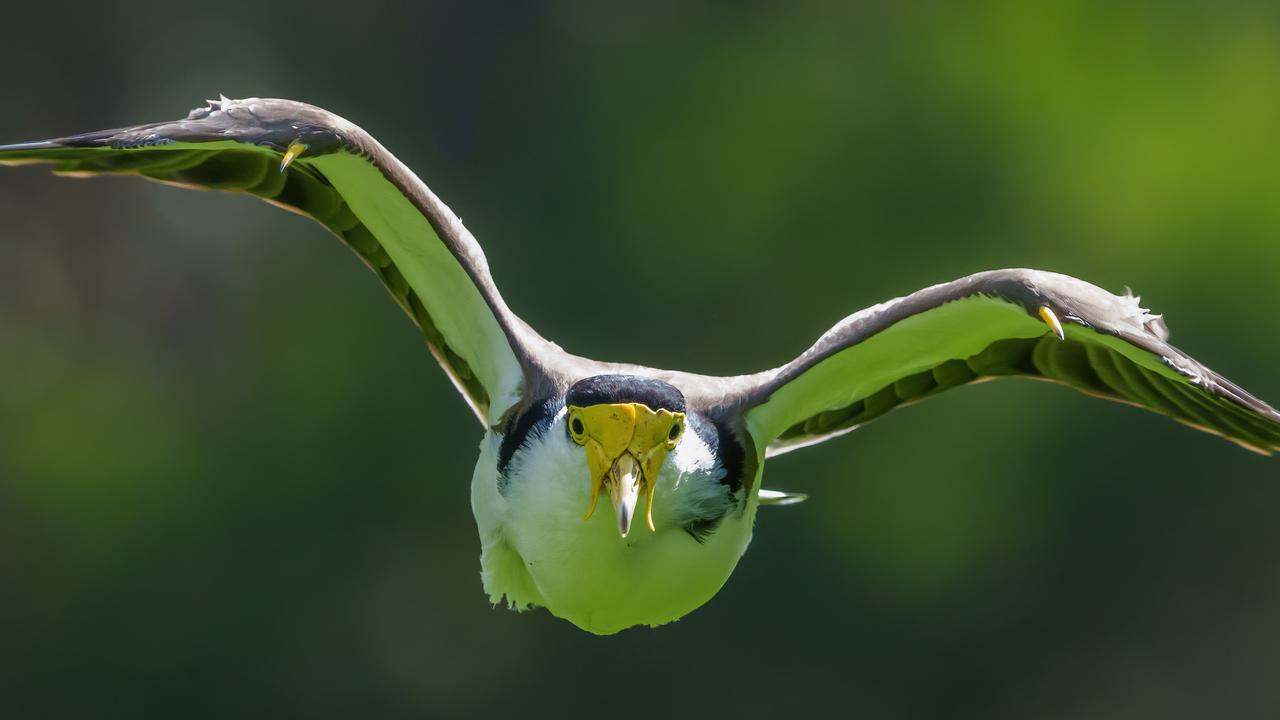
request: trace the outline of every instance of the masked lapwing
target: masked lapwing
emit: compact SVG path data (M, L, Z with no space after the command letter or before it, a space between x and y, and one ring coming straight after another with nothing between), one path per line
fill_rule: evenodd
M1052 380L1093 396L1141 406L1263 454L1280 449L1280 413L1169 344L1166 324L1128 293L1118 296L1069 276L1021 268L983 272L871 307L845 318L790 363L754 375L716 377L594 360L573 355L545 339L509 310L495 286L481 248L461 222L418 177L364 130L320 108L283 99L219 99L179 120L0 147L0 164L52 163L56 172L74 175L130 174L185 187L248 193L317 221L346 243L376 275L425 336L427 346L479 419L484 435L472 480L471 501L480 536L482 580L490 600L519 609L540 606L594 634L673 621L708 601L727 580L750 540L758 506L798 501L801 497L760 489L766 458L842 435L893 409L965 384L1008 375Z

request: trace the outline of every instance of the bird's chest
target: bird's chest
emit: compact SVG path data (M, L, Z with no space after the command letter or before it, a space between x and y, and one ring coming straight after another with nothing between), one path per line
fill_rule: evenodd
M482 558L487 581L499 567L506 577L493 577L495 584L518 590L522 582L534 585L539 605L587 630L607 634L637 624L659 625L680 617L706 601L722 586L749 542L754 507L730 513L714 534L700 544L680 527L664 522L667 514L660 503L671 498L673 477L660 477L655 499L655 532L639 525L624 539L609 513L598 512L584 520L590 497L590 482L580 455L574 448L552 448L528 455L527 462L508 474L499 490L496 466L486 464L493 452L483 451L473 482L473 505L486 553ZM492 587L492 594L504 588Z

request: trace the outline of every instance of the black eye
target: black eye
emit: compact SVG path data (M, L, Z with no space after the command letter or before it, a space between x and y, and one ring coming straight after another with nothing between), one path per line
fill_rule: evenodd
M668 440L672 441L676 440L679 436L681 431L681 425L678 423L674 423L671 428L668 435Z
M584 427L582 422L580 418L575 417L571 422L571 429L574 435L581 435L584 431Z

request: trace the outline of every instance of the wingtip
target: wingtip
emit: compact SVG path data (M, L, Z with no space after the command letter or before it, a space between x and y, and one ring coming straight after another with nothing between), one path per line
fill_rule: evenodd
M0 145L0 153L50 149L61 147L61 144L48 140L43 141L39 141Z
M63 143L52 140L0 145L0 166L20 166L48 162L50 158L49 151L56 150L66 147Z

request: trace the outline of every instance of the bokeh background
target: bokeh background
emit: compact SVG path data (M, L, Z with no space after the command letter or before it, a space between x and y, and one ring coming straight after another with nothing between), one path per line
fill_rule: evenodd
M315 225L245 197L191 193L128 179L62 180L34 168L0 171L0 716L427 717L439 716L750 717L825 710L863 717L1275 717L1280 708L1280 465L1133 408L1108 405L1050 385L1013 380L968 388L890 415L844 439L770 462L765 485L813 494L804 506L762 511L753 546L715 600L677 624L598 639L548 615L492 609L481 592L468 486L479 429L406 320L349 252ZM926 10L912 3L652 3L607 7L584 3L274 3L230 1L183 5L29 3L6 6L0 140L16 141L180 116L216 93L294 97L325 106L366 127L419 173L481 238L509 304L546 335L578 354L712 373L740 373L786 362L845 313L931 283L998 266L1034 266L1078 275L1117 292L1127 284L1168 317L1176 343L1265 398L1280 400L1280 83L1280 5L1263 2L974 2ZM655 314L644 332L617 321L650 309L648 291L677 298L682 312Z

